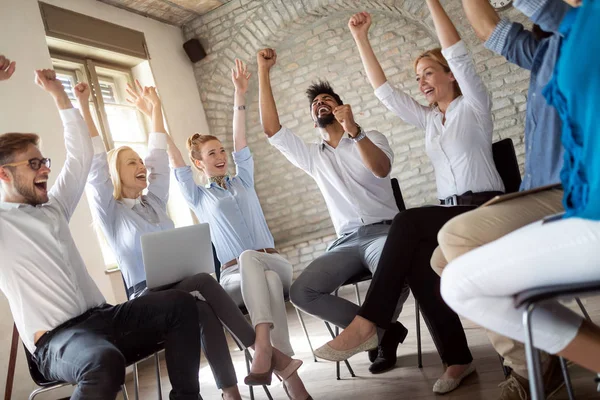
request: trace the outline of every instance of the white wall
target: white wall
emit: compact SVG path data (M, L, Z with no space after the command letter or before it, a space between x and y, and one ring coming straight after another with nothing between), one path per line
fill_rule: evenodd
M64 150L60 120L49 96L33 84L33 69L50 68L51 62L45 39L44 29L37 0L0 0L0 25L2 29L0 36L0 53L17 61L17 71L11 80L0 85L0 133L12 131L39 133L43 141L42 149L44 154L53 159L54 170L51 175L55 177L64 161ZM208 130L191 63L181 47L183 42L181 31L177 28L91 0L45 0L48 3L144 32L151 58L150 64L154 78L162 98L167 121L177 143L183 150L185 139L191 132ZM115 296L109 278L104 272L104 262L91 225L91 216L85 197L81 202L71 222L71 230L90 273L109 302L114 302ZM12 322L8 305L4 296L0 297L0 336L0 387L4 388L5 384ZM29 377L22 352L19 347L18 365L12 398L25 399L34 386ZM40 399L52 399L56 396L40 397Z

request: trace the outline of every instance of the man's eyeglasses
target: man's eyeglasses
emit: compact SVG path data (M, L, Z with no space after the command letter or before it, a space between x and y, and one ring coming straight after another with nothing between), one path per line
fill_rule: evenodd
M51 166L51 159L49 158L33 158L28 160L14 163L5 164L0 167L5 167L10 166L15 167L23 165L29 165L29 166L32 170L36 171L40 169L42 165L44 165L48 168L52 167Z

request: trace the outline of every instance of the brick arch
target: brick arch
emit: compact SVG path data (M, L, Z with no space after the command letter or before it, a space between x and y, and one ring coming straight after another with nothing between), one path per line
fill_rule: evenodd
M371 38L390 81L415 96L417 92L411 69L412 59L418 52L434 46L437 42L423 1L348 1L304 0L298 1L270 0L262 3L250 2L240 7L226 6L218 13L211 13L184 28L185 36L207 38L203 43L209 56L195 66L197 81L211 131L222 139L230 149L233 89L230 79L230 68L236 56L247 61L252 72L256 71L255 53L260 47L271 46L279 50L278 64L272 72L272 82L282 124L290 127L307 141L314 141L316 135L312 127L303 93L310 81L320 75L329 78L344 100L352 104L363 127L379 130L388 136L396 157L392 175L399 178L408 206L435 202L435 184L431 165L424 152L422 132L405 124L386 110L374 96L365 76L352 39L344 25L351 14L365 9L375 15ZM307 240L324 236L332 231L330 220L321 195L311 178L285 160L265 139L259 121L257 99L257 81L255 76L248 94L248 138L256 163L256 187L266 217L277 243L303 238ZM486 80L514 73L513 69L481 47L466 26L458 24L459 30L475 54L475 58ZM517 137L522 130L522 111L513 100L501 99L505 104L498 119L501 125L512 130L507 135ZM331 40L332 46L345 47L338 52L345 59L322 63L328 54L318 55L319 40ZM465 21L456 15L460 10L460 1L450 0L449 12L454 21ZM314 71L313 65L296 58L304 52L324 71ZM526 85L520 84L519 93L526 91ZM519 83L528 78L521 75ZM301 263L308 262L306 254Z

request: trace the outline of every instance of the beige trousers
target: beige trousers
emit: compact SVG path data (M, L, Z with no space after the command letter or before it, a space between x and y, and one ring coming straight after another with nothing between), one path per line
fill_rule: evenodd
M563 191L556 188L529 194L525 193L521 196L506 201L476 209L458 216L449 221L438 233L439 246L435 251L431 260L432 267L440 276L447 264L463 254L493 241L522 227L551 215L564 211L562 203ZM493 332L487 331L490 340L494 348L505 360L505 365L511 367L515 373L527 379L527 368L524 348L523 344ZM547 354L542 354L542 363L549 359Z

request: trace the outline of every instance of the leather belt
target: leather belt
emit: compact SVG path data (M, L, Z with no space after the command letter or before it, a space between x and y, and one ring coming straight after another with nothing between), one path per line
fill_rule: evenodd
M222 271L228 268L237 264L238 264L238 259L236 258L234 259L229 261L221 266L221 271ZM277 250L273 248L263 248L265 249L260 249L254 251L260 252L263 252L269 254L278 254Z
M444 199L440 199L440 204L445 205L453 206L466 205L472 205L477 206L481 205L485 203L494 197L505 193L498 191L492 191L473 193L471 190L460 195L456 195L450 196Z

